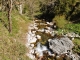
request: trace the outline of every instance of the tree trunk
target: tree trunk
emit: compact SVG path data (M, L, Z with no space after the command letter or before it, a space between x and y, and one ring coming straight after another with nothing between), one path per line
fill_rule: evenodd
M8 18L9 24L8 22L9 26L9 33L13 32L12 31L12 22L11 17L12 5L12 0L8 0L10 1L9 6L8 14Z
M20 4L19 7L19 12L22 16L22 4Z

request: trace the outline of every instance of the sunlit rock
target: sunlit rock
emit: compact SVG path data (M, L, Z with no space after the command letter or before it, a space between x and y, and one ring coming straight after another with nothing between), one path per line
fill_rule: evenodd
M72 49L74 45L70 39L66 37L63 37L59 39L57 38L51 40L47 40L49 41L49 45L50 49L54 50L52 51L58 54L68 53L67 52L67 51Z
M52 28L50 27L46 27L46 29L52 31Z
M46 30L44 29L38 29L39 32L44 32Z
M79 37L79 35L77 33L75 37Z
M39 35L35 36L38 38L36 39L41 39L41 36Z
M71 40L74 40L74 38L73 36Z
M57 55L56 58L57 59L59 59L61 57Z
M35 50L30 49L29 51L30 52L26 54L27 56L33 60L35 60L35 56L33 55L34 51Z
M51 23L47 22L45 23L49 24Z
M48 25L52 26L54 24L51 22L47 22Z
M50 31L49 30L45 30L45 33L50 33Z
M38 30L38 27L34 27L35 30Z
M37 38L33 37L30 41L30 43L35 43L37 40Z
M66 36L71 37L75 37L76 34L73 32L71 33L67 33Z
M30 44L31 47L34 47L34 44Z
M35 34L36 32L37 31L32 31L32 34Z

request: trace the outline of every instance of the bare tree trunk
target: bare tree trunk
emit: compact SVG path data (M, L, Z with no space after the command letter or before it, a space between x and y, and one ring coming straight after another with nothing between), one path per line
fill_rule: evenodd
M19 7L19 12L22 16L22 4L20 4Z
M12 0L8 0L10 1L9 6L8 15L9 27L9 33L13 32L12 31L12 22L11 17L12 5Z

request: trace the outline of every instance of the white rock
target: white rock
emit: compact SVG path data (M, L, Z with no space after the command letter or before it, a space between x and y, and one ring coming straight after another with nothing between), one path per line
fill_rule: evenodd
M46 30L42 29L37 30L40 32L44 32Z
M27 53L26 55L33 60L35 60L35 56L30 53Z
M37 31L32 31L33 34L37 33L35 32Z
M33 37L32 40L28 41L31 43L35 43L37 40L37 38Z
M30 44L31 47L34 47L34 44Z
M77 33L75 37L79 37L79 35Z
M53 39L48 39L48 43L49 42Z
M74 40L74 37L72 37L72 40Z
M36 39L41 39L41 36L39 35L35 36L38 38Z
M50 21L49 25L53 25L52 21L51 23Z
M45 30L45 33L50 33L50 31L49 30Z
M56 58L60 58L60 56L56 56Z
M38 30L38 27L34 27L34 29Z
M45 23L49 24L51 23L47 22Z

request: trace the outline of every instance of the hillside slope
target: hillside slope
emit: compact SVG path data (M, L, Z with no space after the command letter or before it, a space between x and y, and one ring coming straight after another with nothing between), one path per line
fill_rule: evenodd
M26 56L27 50L27 48L25 46L26 37L27 29L28 26L31 21L25 16L23 15L21 16L17 11L13 11L12 14L12 32L13 33L9 34L8 30L5 26L5 25L1 19L1 16L0 19L0 60L28 60L30 59ZM4 18L6 17L4 16L3 16ZM6 23L8 23L7 21Z

